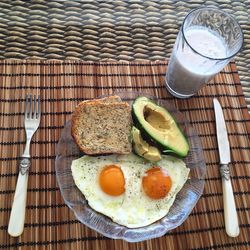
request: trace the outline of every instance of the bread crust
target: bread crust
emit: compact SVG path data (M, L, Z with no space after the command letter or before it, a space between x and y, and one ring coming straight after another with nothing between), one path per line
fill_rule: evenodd
M99 99L84 101L78 104L72 116L72 124L71 133L76 143L83 152L90 155L115 153L120 154L127 154L132 151L132 147L130 139L130 133L132 124L131 111L129 104L125 102L121 102L120 97L112 96L103 99Z

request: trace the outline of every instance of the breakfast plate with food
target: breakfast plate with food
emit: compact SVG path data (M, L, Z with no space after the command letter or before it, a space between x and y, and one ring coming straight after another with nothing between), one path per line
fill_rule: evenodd
M197 134L185 117L168 102L146 94L137 92L117 92L112 95L84 101L77 105L72 115L72 119L66 123L56 149L56 176L63 197L67 205L72 209L79 221L107 237L115 239L123 239L130 242L136 242L161 236L183 223L190 213L203 192L204 184L204 179L206 168L201 143Z

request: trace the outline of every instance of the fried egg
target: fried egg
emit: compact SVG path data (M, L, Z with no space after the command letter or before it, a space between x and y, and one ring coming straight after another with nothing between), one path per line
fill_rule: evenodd
M189 172L189 170L183 161L172 156L163 156L161 161L154 164L145 161L141 158L133 154L124 156L120 155L98 156L99 157L90 156L85 156L73 161L71 167L73 178L77 187L83 194L88 202L89 206L95 210L109 217L115 222L130 228L142 227L151 224L165 216L168 212L174 201L177 194L181 189L187 180Z

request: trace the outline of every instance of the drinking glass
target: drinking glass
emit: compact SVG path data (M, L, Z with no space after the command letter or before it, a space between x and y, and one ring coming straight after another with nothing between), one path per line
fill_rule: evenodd
M204 7L193 10L186 16L176 39L170 59L166 76L166 87L171 94L179 98L188 98L195 94L200 88L214 77L218 72L222 70L225 66L239 51L243 44L243 34L240 26L232 16L225 12L219 9L210 7Z

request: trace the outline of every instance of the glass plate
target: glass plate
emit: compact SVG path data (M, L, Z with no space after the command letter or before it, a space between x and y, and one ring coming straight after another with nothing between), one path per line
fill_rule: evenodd
M74 182L71 172L71 166L72 160L79 158L83 155L79 150L71 135L71 121L67 122L62 132L61 137L58 143L56 151L56 176L61 192L66 204L71 208L79 221L107 237L114 239L122 239L131 242L137 242L162 236L172 229L182 224L191 212L193 208L202 194L204 187L204 178L206 169L201 142L197 134L183 115L178 111L171 104L164 100L160 100L154 97L144 93L134 92L117 92L113 94L117 94L125 101L131 104L136 97L140 95L146 96L154 100L155 102L164 107L171 113L188 139L190 146L190 151L188 155L184 160L188 168L190 168L190 177L176 197L175 201L167 215L158 221L148 226L132 229L126 227L113 222L111 219L93 210L88 204L83 194L79 191Z

